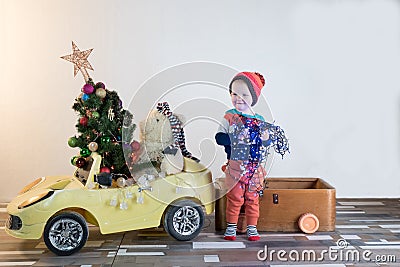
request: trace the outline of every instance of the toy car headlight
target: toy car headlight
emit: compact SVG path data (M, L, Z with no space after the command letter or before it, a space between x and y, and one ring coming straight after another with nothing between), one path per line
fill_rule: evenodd
M46 179L44 178L46 177L43 177L39 178L35 180L23 188L18 194L19 195L26 193L28 191L39 184Z
M53 191L48 191L32 197L26 200L19 205L18 208L19 209L25 208L32 205L49 197L55 192Z

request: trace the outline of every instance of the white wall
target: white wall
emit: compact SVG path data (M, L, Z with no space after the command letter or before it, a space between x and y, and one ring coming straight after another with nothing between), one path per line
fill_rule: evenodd
M137 89L151 76L171 66L191 61L206 61L219 63L241 70L256 70L266 75L268 84L263 93L267 99L277 122L284 127L290 139L292 153L283 160L276 158L270 176L322 177L335 186L339 197L399 197L400 187L400 89L398 77L400 69L400 5L398 1L359 1L355 0L339 1L296 0L289 1L106 1L0 0L0 110L2 125L0 133L0 201L8 201L28 182L39 176L71 173L73 169L68 160L78 151L67 147L67 139L75 133L76 116L71 107L83 84L81 76L73 77L73 65L58 58L71 52L71 40L75 41L81 50L95 48L89 59L95 70L91 75L95 80L102 80L112 89L117 89L127 107ZM194 142L213 133L210 129L188 130L189 146L194 147ZM218 151L219 161L223 159L222 148L210 147L208 142L206 150ZM194 90L181 92L181 97L196 97ZM229 97L221 94L219 101L229 104Z

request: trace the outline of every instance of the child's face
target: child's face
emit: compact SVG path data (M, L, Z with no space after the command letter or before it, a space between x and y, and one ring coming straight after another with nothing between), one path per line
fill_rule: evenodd
M236 80L232 83L231 90L231 100L233 105L238 111L243 112L249 111L252 101L252 96L249 89L247 85L244 81L240 80Z

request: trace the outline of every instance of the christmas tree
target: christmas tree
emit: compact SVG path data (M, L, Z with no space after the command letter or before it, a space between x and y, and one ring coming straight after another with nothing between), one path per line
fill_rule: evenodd
M107 90L105 84L101 82L94 83L88 74L87 69L93 69L87 59L92 50L80 51L72 41L73 53L62 58L71 62L74 64L74 76L79 71L83 74L85 81L80 94L75 100L72 109L78 113L78 120L76 127L78 133L74 136L68 139L68 143L70 147L76 147L80 148L79 155L72 158L71 163L80 168L84 167L93 151L103 156L102 165L100 172L109 172L117 174L122 174L127 177L131 177L130 172L125 160L124 151L128 154L132 152L132 148L131 143L136 126L133 122L133 115L122 107L122 102L116 91Z

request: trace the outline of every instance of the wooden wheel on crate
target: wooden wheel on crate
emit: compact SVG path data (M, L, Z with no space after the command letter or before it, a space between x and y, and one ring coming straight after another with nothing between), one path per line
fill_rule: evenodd
M319 226L319 220L317 216L311 213L306 213L302 215L301 215L298 221L298 225L301 230L305 233L310 234L314 233L318 230Z

